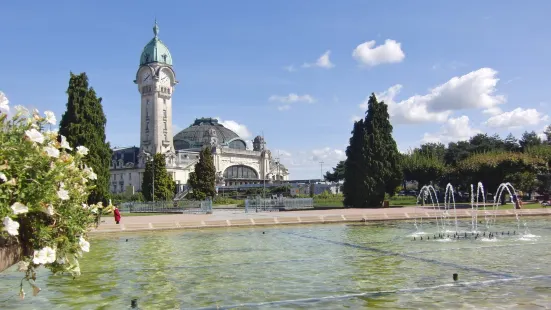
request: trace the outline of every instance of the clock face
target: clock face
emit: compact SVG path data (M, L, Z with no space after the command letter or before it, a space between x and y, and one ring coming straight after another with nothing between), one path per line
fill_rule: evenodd
M171 81L170 82L170 78L165 72L161 71L159 77L159 81L161 85L169 86Z
M142 74L141 79L141 83L145 84L149 84L152 80L152 75L150 71L148 70L147 70Z

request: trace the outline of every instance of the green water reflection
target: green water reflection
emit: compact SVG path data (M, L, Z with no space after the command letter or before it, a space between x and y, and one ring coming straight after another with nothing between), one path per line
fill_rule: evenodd
M75 279L65 276L53 276L41 269L37 283L44 289L39 295L20 301L16 295L21 274L11 268L0 275L0 309L129 309L132 298L137 298L141 309L189 309L248 304L236 308L287 309L386 308L390 309L413 308L434 309L467 307L494 309L500 306L534 307L551 303L551 278L525 278L551 274L548 260L551 253L551 230L547 218L528 219L532 237L523 239L518 235L500 237L496 240L440 240L412 241L413 223L387 223L380 225L349 225L291 226L272 228L253 228L134 233L118 235L97 235L92 238L91 252L86 254L81 262L82 276ZM498 223L495 230L504 231L517 224L506 220ZM451 274L460 273L459 285L454 285ZM426 224L423 229L432 234L436 228ZM414 288L428 288L418 291L410 291Z

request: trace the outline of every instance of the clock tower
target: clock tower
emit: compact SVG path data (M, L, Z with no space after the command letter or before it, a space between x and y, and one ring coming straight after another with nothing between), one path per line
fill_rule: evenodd
M144 48L140 58L140 65L134 82L138 85L138 89L141 95L141 120L140 143L140 153L146 153L153 155L157 153L161 153L165 154L174 152L172 127L172 96L174 88L177 83L175 73L172 67L172 60L171 55L167 47L158 37L159 29L156 20L153 28L154 36Z

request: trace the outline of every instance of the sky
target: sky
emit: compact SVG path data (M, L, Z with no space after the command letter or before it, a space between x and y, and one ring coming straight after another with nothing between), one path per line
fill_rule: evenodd
M551 121L547 114L551 101L550 87L551 23L548 18L551 1L534 0L528 5L513 0L457 1L280 0L190 1L7 1L1 4L2 18L0 88L14 105L54 111L59 120L66 107L69 73L87 72L92 86L101 97L107 120L107 138L112 146L139 146L140 95L134 82L142 49L153 36L152 28L156 17L160 29L159 38L169 47L178 81L173 98L173 133L190 126L197 117L217 117L224 125L250 141L257 135L264 135L268 147L289 169L291 179L317 178L344 159L354 120L365 116L367 98L372 92L387 103L399 150L404 152L426 142L444 142L464 140L480 132L505 136L510 132L519 137L526 130L541 133Z

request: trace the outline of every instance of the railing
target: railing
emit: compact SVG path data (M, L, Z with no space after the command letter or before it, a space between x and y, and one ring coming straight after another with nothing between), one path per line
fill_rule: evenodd
M261 198L245 199L245 213L256 212L276 212L282 210L292 210L313 209L313 198L287 198L282 197L275 199L265 199Z
M171 213L204 214L212 214L212 200L206 200L204 201L169 201L147 202L130 202L121 204L119 208L120 212L135 213Z
M183 199L184 199L185 196L191 192L191 189L189 188L185 188L185 189L175 195L174 200L179 201Z

